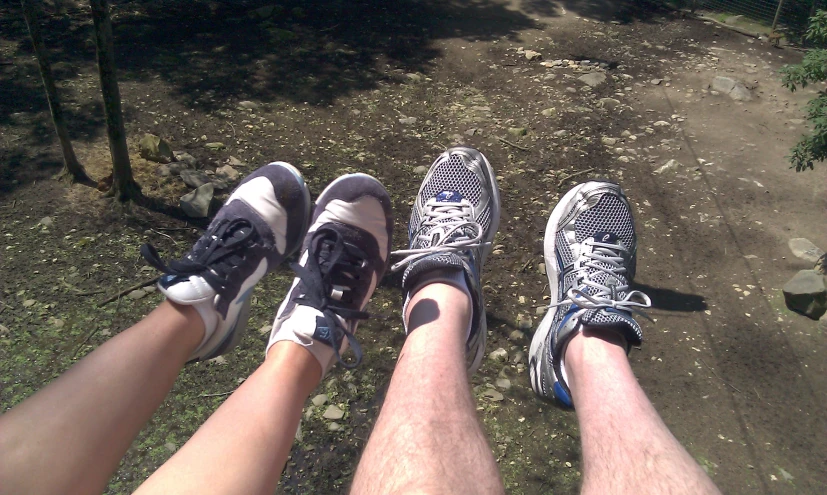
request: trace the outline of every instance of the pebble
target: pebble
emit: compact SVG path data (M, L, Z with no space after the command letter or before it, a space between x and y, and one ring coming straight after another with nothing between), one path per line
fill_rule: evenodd
M230 165L226 165L221 167L216 168L215 173L217 176L221 176L225 177L228 181L233 181L237 180L239 176L239 172Z
M54 319L52 323L52 324L55 328L59 329L64 327L65 323L63 320L59 319Z
M509 379L505 378L498 378L495 383L497 387L503 390L507 390L511 388L511 383Z
M211 143L206 143L205 146L208 150L217 151L215 150L220 150L226 148L226 146L221 142L209 142Z
M523 314L518 315L517 323L519 330L528 330L532 328L532 320L531 316Z
M531 61L538 60L542 59L542 54L536 51L532 50L525 50L524 55L527 60Z
M342 419L345 413L338 406L334 405L329 405L323 414L324 419L337 420Z
M527 134L527 129L523 127L517 127L513 128L508 128L508 133L515 137L519 137L524 136Z
M496 390L491 388L489 388L484 391L482 395L487 398L497 402L505 400L503 394Z
M517 364L522 363L525 359L525 352L521 350L520 350L515 353L515 354L512 360L512 363Z
M8 335L9 331L8 327L4 326L5 325L0 324L0 337L4 337Z
M330 422L327 427L329 431L338 431L341 429L341 425L335 422Z
M539 263L538 266L538 270L539 274L544 275L546 275L546 267L545 263Z
M127 297L131 299L136 300L140 299L146 296L147 292L142 289L137 289L127 294Z
M569 135L569 131L564 129L563 130L559 130L555 132L554 131L554 136L557 137L565 137Z
M32 306L37 302L33 299L23 300L23 307L25 307L27 308Z
M419 175L426 175L429 170L429 167L423 166L418 166L413 169L413 172Z
M489 359L496 362L506 362L508 358L508 352L503 348L499 348L489 353Z
M659 79L658 78L650 80L650 83L654 85L660 85L663 81L663 79Z
M509 335L509 339L516 342L519 342L525 339L525 335L522 331L518 330L513 330Z
M233 156L230 156L227 161L228 165L232 166L233 167L242 167L246 166L246 163L241 160L240 159Z
M413 124L417 122L417 118L415 117L404 117L397 120L404 125L408 125Z
M52 218L48 216L43 218L37 223L45 227L49 227L53 226L54 222Z
M671 125L669 122L663 121L656 121L658 122L654 122L653 126L656 127L667 127Z
M225 357L223 356L217 356L217 357L207 360L208 363L212 363L218 365L226 365L227 361Z
M263 326L258 329L258 332L262 335L266 335L270 333L272 329L272 326L268 324Z
M542 109L541 114L546 117L552 117L556 115L558 111L554 108L547 108L543 110Z
M601 139L601 143L607 146L614 146L617 142L618 141L616 138L608 137L602 137Z
M325 394L319 394L312 398L311 401L314 406L319 407L327 403L328 401L328 396Z
M546 306L541 306L536 308L535 313L536 316L544 316L546 313L548 309L548 307Z
M238 106L244 109L251 110L257 109L261 106L260 105L254 102L250 101L241 101Z

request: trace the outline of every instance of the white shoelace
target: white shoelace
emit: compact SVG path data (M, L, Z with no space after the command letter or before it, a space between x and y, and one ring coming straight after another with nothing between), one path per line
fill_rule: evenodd
M425 204L424 219L412 245L416 244L415 240L431 242L433 237L432 232L435 228L439 228L443 231L437 243L426 248L393 251L392 255L406 257L393 265L390 269L395 272L406 266L432 254L441 253L461 252L471 248L481 247L490 243L481 242L484 234L482 226L474 220L473 210L471 204L464 200L460 203L450 202L438 202L433 198ZM466 232L470 227L475 233L474 237L469 237Z
M618 244L614 244L598 242L592 239L586 239L582 244L594 247L593 251L580 255L593 261L582 262L581 267L576 270L575 275L579 287L591 287L598 290L595 294L589 294L578 288L569 289L566 294L566 299L552 303L548 307L556 307L568 304L573 304L581 308L578 313L596 309L612 308L639 314L649 319L648 315L638 308L651 308L651 299L643 292L636 290L628 292L622 299L615 299L617 293L629 290L629 285L617 285L609 286L598 283L591 279L601 271L616 280L626 272L626 267L622 264L624 259L621 253L628 253L627 249ZM590 273L589 269L597 270Z

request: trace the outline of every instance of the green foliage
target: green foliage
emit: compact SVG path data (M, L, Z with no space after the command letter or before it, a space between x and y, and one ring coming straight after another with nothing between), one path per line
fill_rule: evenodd
M820 91L817 96L808 102L807 111L807 119L813 127L812 133L802 138L791 151L789 158L792 167L799 171L812 168L815 161L824 161L827 157L827 93ZM808 84L827 80L827 49L820 48L809 51L800 64L786 66L781 69L782 81L785 87L794 92L799 86L805 88ZM827 11L818 11L810 20L810 24L805 35L805 39L815 44L822 45L827 44Z

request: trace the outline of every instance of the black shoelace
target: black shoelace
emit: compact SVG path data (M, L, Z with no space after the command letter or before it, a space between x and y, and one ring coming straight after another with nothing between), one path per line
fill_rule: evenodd
M208 234L210 240L206 246L199 246L198 252L193 252L185 258L181 260L164 263L156 249L150 244L141 245L140 253L150 265L167 274L183 277L195 275L203 277L208 284L219 294L223 295L227 287L227 280L232 269L246 260L244 250L258 239L258 233L248 221L242 218L236 218L218 223Z
M361 277L366 275L364 268L367 256L364 252L354 245L345 243L340 234L332 228L321 227L313 235L310 241L309 252L306 267L294 262L290 265L305 285L307 292L296 298L296 303L314 308L322 313L329 330L326 343L332 347L338 360L345 368L352 369L360 363L362 358L362 350L352 333L341 325L338 318L363 320L369 317L369 313L345 305L354 303L351 285L360 282ZM346 337L356 360L351 364L344 361L340 355L337 335ZM333 298L334 289L341 290L341 298L337 300Z

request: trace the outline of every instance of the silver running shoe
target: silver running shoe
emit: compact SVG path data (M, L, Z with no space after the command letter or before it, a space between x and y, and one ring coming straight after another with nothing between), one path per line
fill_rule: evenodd
M600 181L591 181L576 186L567 193L553 210L547 225L544 242L544 254L552 301L548 311L534 334L530 348L529 365L532 389L541 397L558 400L564 407L574 407L567 382L564 357L567 344L586 325L617 331L626 340L627 350L642 343L642 331L632 314L652 305L649 297L639 291L629 291L635 273L637 244L634 224L628 201L618 184Z
M410 299L411 291L417 288L421 274L435 270L463 273L472 298L473 311L471 332L466 347L469 373L475 373L484 353L487 328L483 294L480 282L481 270L490 251L499 224L500 212L499 193L493 169L483 154L473 148L455 147L440 155L432 165L421 186L414 205L409 225L409 248L392 254L406 257L391 267L394 272L406 267L402 284L406 294L406 307Z

